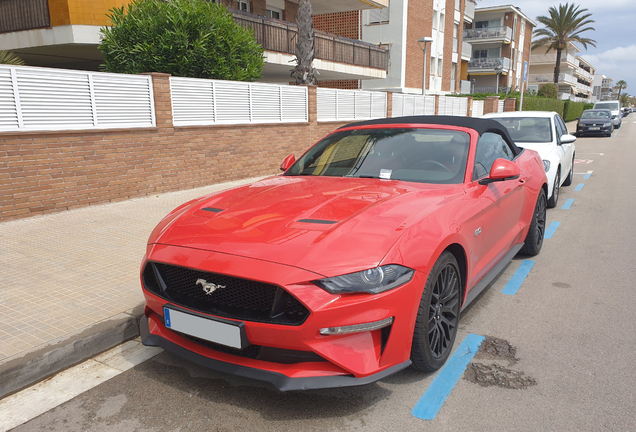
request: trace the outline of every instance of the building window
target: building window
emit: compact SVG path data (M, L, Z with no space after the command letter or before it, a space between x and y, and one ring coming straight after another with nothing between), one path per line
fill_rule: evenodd
M445 14L440 14L439 30L440 32L444 32L445 24Z
M367 25L385 24L389 23L389 15L390 7L380 9L364 10L363 13L363 20L366 26Z
M437 75L437 60L435 57L431 57L430 65L431 63L430 71L430 75Z
M238 9L242 11L249 12L250 12L249 3L250 2L246 1L239 0L238 3Z
M274 7L268 6L266 10L266 16L270 18L278 19L280 20L282 16L282 10Z

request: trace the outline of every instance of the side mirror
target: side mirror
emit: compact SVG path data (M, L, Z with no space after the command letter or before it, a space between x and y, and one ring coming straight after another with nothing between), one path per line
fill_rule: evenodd
M575 120L579 120L581 118L578 117L576 118L575 119Z
M577 138L573 135L569 134L564 134L566 135L562 135L561 140L561 144L569 144L575 142Z
M284 172L292 166L296 160L295 161L295 157L293 154L289 154L283 161L280 166L280 170Z
M492 166L488 177L483 179L479 180L479 184L483 185L498 181L502 181L506 180L515 179L520 176L520 170L518 166L513 162L502 158L497 158L494 162Z

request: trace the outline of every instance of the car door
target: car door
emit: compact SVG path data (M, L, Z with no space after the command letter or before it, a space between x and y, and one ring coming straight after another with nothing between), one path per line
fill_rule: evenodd
M514 160L516 155L513 150L503 137L495 133L485 132L477 142L473 172L473 182L471 186L478 193L483 217L483 222L480 232L475 232L475 236L480 236L476 254L473 258L475 264L473 268L474 281L478 281L511 249L518 238L521 228L520 219L525 197L523 187L526 178L512 179L481 185L477 182L483 178L487 177L495 160L499 158Z
M562 142L562 136L569 133L565 124L561 117L556 113L553 118L553 119L557 133L556 132L557 144L557 150L560 156L561 164L561 184L565 180L572 166L574 151L574 144L572 143L566 144Z

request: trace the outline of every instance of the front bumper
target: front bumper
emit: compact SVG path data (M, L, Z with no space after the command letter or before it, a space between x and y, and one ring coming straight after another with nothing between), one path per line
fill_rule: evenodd
M606 135L612 132L613 128L611 124L607 126L577 125L577 135Z
M280 390L288 390L363 385L383 378L409 366L414 324L427 274L416 272L410 281L398 288L376 295L363 294L333 295L306 281L316 279L316 274L274 263L233 256L230 263L227 255L189 249L187 267L211 272L223 261L225 274L277 285L292 295L309 310L309 315L303 322L291 325L225 317L242 325L248 342L246 350L255 349L259 353L253 356L244 351L233 351L172 330L165 325L164 307L175 308L212 319L219 319L213 314L203 313L163 298L144 288L146 303L142 333L143 344L156 345L194 362L217 370L270 382ZM393 322L389 327L356 333L324 335L319 332L325 328L356 325L377 322L393 317ZM184 249L167 246L155 246L150 249L148 256L153 261L174 262L173 253L180 253L183 260ZM292 353L292 361L278 360L280 354Z
M222 372L271 383L280 391L303 390L365 385L380 380L411 366L411 360L392 366L372 375L358 378L348 375L317 376L311 377L291 377L279 372L238 365L234 363L221 361L198 353L183 347L158 334L151 333L150 327L159 325L156 320L143 316L140 323L141 342L147 346L157 346L187 360L205 367Z

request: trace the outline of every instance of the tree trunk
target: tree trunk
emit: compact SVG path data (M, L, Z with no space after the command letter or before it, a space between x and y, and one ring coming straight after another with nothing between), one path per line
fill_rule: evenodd
M296 17L296 21L298 26L298 38L295 52L297 65L292 71L291 76L295 78L297 84L305 84L316 85L315 71L312 64L314 57L314 35L311 0L300 0Z
M558 94L558 85L560 70L560 64L562 51L561 49L557 49L556 66L555 64L554 75L554 83L556 87L557 85L557 96Z

